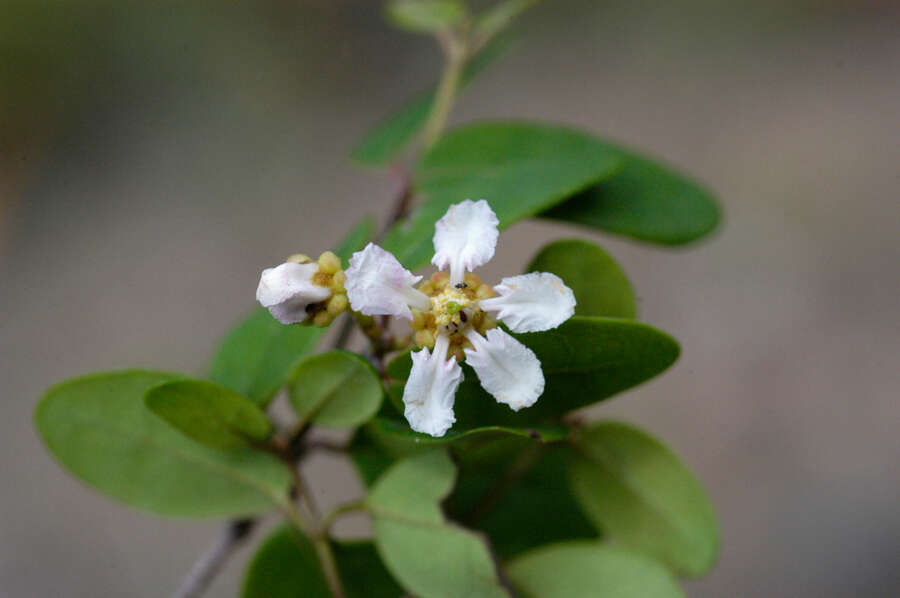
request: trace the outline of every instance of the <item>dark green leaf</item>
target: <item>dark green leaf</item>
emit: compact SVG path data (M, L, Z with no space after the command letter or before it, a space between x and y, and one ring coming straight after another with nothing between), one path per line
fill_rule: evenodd
M509 598L500 584L488 549L476 535L445 521L438 504L452 489L456 472L445 452L433 451L402 460L393 465L374 485L366 502L372 515L376 546L388 569L407 591L423 598Z
M275 529L261 545L248 566L244 580L242 598L331 598L314 549L308 539L293 528L285 526ZM348 598L397 598L402 592L381 563L371 542L354 541L333 543L333 548L339 572Z
M354 436L349 448L350 458L365 487L370 487L394 462L395 458L376 446L368 435L360 429Z
M508 564L506 570L514 586L528 598L684 598L684 594L665 569L650 559L621 549L594 542L577 541L557 544L535 550L517 558Z
M621 267L599 246L590 242L578 240L565 240L554 242L544 247L527 267L526 272L542 271L555 273L572 289L577 299L576 314L586 316L602 316L632 319L636 316L636 306L634 294L630 283Z
M449 206L467 199L486 199L498 216L501 228L544 211L574 194L613 175L622 166L618 152L589 135L572 129L527 122L510 121L475 123L450 131L422 158L414 170L415 187L427 197L407 221L399 223L386 237L383 245L409 268L416 269L428 263L433 252L432 239L435 222L443 216Z
M172 374L134 370L97 374L62 382L49 390L38 405L35 415L36 425L49 449L71 473L110 497L139 508L166 515L191 516L233 516L259 513L286 502L291 480L290 472L283 463L270 454L250 449L225 451L208 448L186 437L144 407L143 396L151 387L180 377Z
M584 455L572 462L570 471L573 490L586 512L599 528L610 534L621 545L659 559L681 575L698 576L709 570L715 559L718 543L718 530L714 511L701 485L670 450L657 440L635 428L618 422L602 422L584 431L578 439L578 445Z
M544 394L533 407L516 412L497 402L482 389L474 372L465 365L465 379L457 391L455 407L456 422L453 429L466 429L494 425L519 427L556 419L568 412L600 401L652 378L673 364L679 355L678 343L668 335L645 324L617 319L575 316L557 328L546 332L517 335L515 336L534 351L541 362L546 382ZM403 380L408 376L410 359L401 357L391 366L390 375Z
M352 153L351 158L359 163L374 166L384 165L394 159L415 137L424 125L431 110L435 94L435 85L429 89L419 94L379 123L363 137ZM460 79L460 91L490 64L503 53L508 45L507 41L501 38L495 38L468 61Z
M245 396L264 408L286 381L291 371L304 355L312 351L324 332L320 327L299 325L284 325L273 318L265 308L258 307L227 334L212 362L209 379ZM371 237L374 227L373 219L367 218L351 230L335 251L345 264L353 252L362 248Z
M466 5L458 0L392 0L387 5L386 10L389 21L400 28L419 33L431 33L448 29L457 24L467 16Z
M520 428L493 426L465 429L455 427L439 438L413 431L405 420L379 417L374 419L366 426L365 431L372 439L376 445L392 455L402 456L443 446L453 446L464 453L508 435L516 436L542 443L550 443L568 439L569 431L565 426L539 426L528 428Z
M609 151L618 151L624 165L623 170L614 177L591 188L542 214L543 217L566 221L623 235L650 242L672 245L687 243L700 238L714 230L720 220L720 212L714 197L705 187L668 167L613 145L608 145Z
M571 496L566 475L565 459L569 452L551 447L543 448L532 445L508 453L504 461L485 467L481 465L462 469L457 487L447 503L450 517L487 534L494 549L501 558L506 559L530 549L550 542L582 538L590 539L599 537L597 531Z
M302 361L293 372L289 386L290 401L301 422L308 422L331 427L356 427L373 417L379 410L383 396L381 381L373 367L363 357L344 351L332 351L308 357Z
M145 403L150 410L191 438L213 448L227 449L247 447L265 441L272 432L272 425L264 413L250 400L224 387L203 380L174 380L151 388L144 397Z

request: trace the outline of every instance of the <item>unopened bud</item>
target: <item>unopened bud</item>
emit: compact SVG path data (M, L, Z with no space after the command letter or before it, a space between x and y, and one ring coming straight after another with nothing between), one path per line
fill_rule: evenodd
M328 301L326 305L327 312L333 315L338 315L346 309L348 305L348 301L346 295L342 294L338 294L332 296Z
M288 257L285 261L294 263L303 264L311 263L312 259L308 256L304 254L298 253L292 255Z
M333 275L341 269L341 260L337 255L330 251L325 251L319 257L318 262L320 271L324 273Z

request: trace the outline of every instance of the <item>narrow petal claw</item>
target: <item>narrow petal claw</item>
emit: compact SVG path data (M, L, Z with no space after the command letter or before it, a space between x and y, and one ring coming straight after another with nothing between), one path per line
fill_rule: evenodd
M288 261L276 267L263 270L256 293L256 300L269 310L272 315L283 324L290 324L302 322L307 318L306 306L327 299L331 294L330 289L312 283L312 278L319 268L316 263L301 264Z
M414 275L404 268L391 253L370 242L363 250L354 254L350 260L350 266L345 273L347 278L345 286L351 306L354 310L366 315L389 315L412 319L410 306L427 310L430 306L430 299L412 286L423 278Z
M516 411L534 404L543 392L545 383L540 362L533 351L499 328L487 330L486 339L471 329L465 334L475 349L465 349L466 361L475 371L482 386L499 402L506 404Z
M453 409L456 391L463 378L462 369L454 358L446 359L449 342L445 335L439 335L432 353L426 348L412 354L412 369L404 390L403 399L405 406L404 414L413 430L436 437L442 437L455 421Z
M515 332L534 332L547 330L557 327L573 315L576 302L574 294L559 277L551 273L537 272L502 279L501 284L494 288L500 296L480 301L479 305L484 310L498 313L496 317Z
M498 237L498 218L485 200L474 202L466 200L450 207L447 212L436 224L433 239L435 254L431 262L440 269L450 268L450 282L455 285L462 282L466 270L471 271L487 262L493 257Z

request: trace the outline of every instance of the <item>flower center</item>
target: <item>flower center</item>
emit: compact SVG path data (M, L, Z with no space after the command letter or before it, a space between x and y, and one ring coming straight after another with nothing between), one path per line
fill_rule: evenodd
M436 325L445 331L452 334L466 327L469 323L471 315L471 307L475 302L463 291L452 286L448 286L441 292L431 298L432 308Z

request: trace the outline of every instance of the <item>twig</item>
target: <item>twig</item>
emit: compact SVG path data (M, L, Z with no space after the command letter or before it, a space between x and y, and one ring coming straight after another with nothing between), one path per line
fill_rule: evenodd
M172 598L194 598L201 595L209 584L221 569L227 559L251 533L257 522L255 519L239 519L231 522L222 528L218 536L211 547L196 561L184 579L180 587L172 594Z

